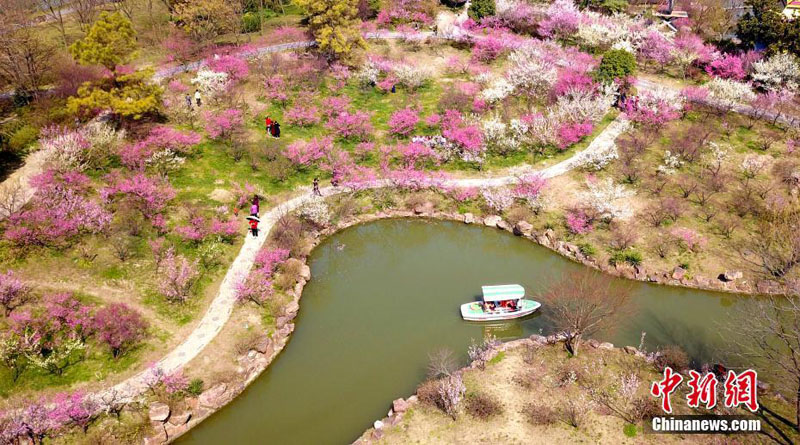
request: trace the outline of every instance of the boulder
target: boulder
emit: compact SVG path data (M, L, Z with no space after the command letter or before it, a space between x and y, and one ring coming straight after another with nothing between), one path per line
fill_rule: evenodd
M637 348L636 348L632 346L626 346L624 347L623 348L624 352L631 355L637 355L640 353Z
M543 335L534 334L529 337L533 342L534 344L543 345L547 344L547 337L541 336Z
M555 241L556 238L555 233L552 229L548 229L544 232L544 236L549 240L551 244Z
M404 399L400 398L393 400L392 406L392 410L396 413L401 413L405 412L409 408L409 404Z
M599 347L600 343L600 342L594 339L589 339L587 342L588 345L593 348L596 349Z
M433 213L435 209L433 204L430 202L425 202L425 203L415 206L413 210L414 214L418 215L425 214L429 214Z
M309 266L305 264L304 263L300 269L300 277L308 282L311 278L311 271Z
M296 301L292 301L285 307L284 312L284 314L288 317L294 317L297 313L299 309L299 305Z
M151 421L156 422L162 422L166 421L169 417L170 413L170 408L167 404L160 402L155 402L149 405L149 417Z
M168 439L167 433L163 427L155 427L155 435L151 436L144 439L144 445L157 445L166 443Z
M682 280L686 274L687 270L679 266L673 270L672 274L672 278L676 280Z
M384 424L382 420L376 420L373 425L376 430L379 430L383 428L384 426Z
M518 236L530 236L533 230L533 226L529 223L523 220L518 222L514 225L514 234Z
M173 425L183 425L187 423L191 419L192 415L191 411L187 411L179 414L173 414L169 419L169 423Z
M488 216L484 218L484 225L490 227L497 227L498 223L502 221L502 219L500 216L492 215L493 216Z
M185 424L178 425L174 425L167 423L165 426L165 432L170 440L179 436L189 430L189 426Z
M465 213L464 216L464 223L468 224L472 224L475 222L475 218L473 214L471 213Z
M607 342L603 342L598 345L598 349L612 350L614 349L614 345L611 343Z
M198 401L199 405L207 407L214 408L218 407L222 405L223 397L228 386L224 383L218 383L209 389L200 394Z
M294 289L294 293L297 297L301 295L303 290L306 283L305 280L300 280L299 282L295 284Z
M724 273L720 275L721 282L722 281L728 282L737 280L742 278L744 274L740 271L725 271Z
M513 230L512 229L509 223L504 220L501 219L501 220L497 222L496 227L497 227L503 230L509 231Z

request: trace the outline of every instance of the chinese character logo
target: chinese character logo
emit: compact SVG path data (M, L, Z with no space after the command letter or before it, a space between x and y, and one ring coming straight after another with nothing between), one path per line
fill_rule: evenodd
M725 406L731 408L743 405L752 412L756 412L759 408L757 400L757 374L755 370L749 369L738 374L731 370L728 372L724 386L725 394L725 398L724 402Z
M670 396L677 388L683 380L683 378L680 374L674 373L672 369L667 366L664 370L664 377L661 381L653 383L650 390L651 395L662 398L662 410L667 413L672 413L672 408L670 400Z
M687 396L688 406L694 408L698 408L702 402L708 410L716 407L716 391L718 382L717 378L714 374L709 372L702 375L696 371L690 369L689 374L691 378L687 383L691 390Z

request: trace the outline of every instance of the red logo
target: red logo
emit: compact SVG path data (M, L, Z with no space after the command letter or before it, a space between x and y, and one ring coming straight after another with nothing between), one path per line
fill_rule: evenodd
M667 413L672 413L672 409L670 401L670 396L677 388L683 380L683 378L680 374L674 373L670 367L665 367L664 372L664 379L659 382L654 382L651 387L650 391L651 395L662 398L662 410Z
M725 398L724 402L725 406L731 408L743 405L752 412L756 412L759 408L757 400L757 374L755 370L749 369L738 374L738 375L732 370L728 372L724 386L725 392Z
M702 402L708 410L716 406L716 392L718 381L715 375L709 372L703 375L693 370L689 370L689 374L691 378L687 383L692 391L687 395L688 407L698 408Z

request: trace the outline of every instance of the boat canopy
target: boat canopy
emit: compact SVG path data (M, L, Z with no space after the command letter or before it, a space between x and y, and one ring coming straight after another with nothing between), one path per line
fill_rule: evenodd
M510 285L482 286L483 300L488 301L518 300L524 298L525 294L524 288L522 286L515 284Z

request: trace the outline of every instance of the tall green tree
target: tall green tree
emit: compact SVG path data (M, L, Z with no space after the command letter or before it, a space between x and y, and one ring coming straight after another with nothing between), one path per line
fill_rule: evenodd
M496 14L496 4L495 0L472 0L468 11L468 15L475 20L479 20L485 17L492 16Z
M358 11L358 0L296 0L296 4L305 9L309 18L309 26L321 51L334 58L347 58L356 47L364 47L364 41L360 32L360 21L357 17Z
M632 75L636 70L636 58L629 52L622 49L613 49L606 52L603 56L600 64L594 73L595 79L599 82L609 84L615 81L615 79L624 79L628 76Z
M69 49L74 58L81 64L96 65L101 65L116 73L116 67L130 61L136 53L137 48L136 33L130 20L118 12L111 13L103 12L84 38L71 45Z
M782 13L782 5L776 0L746 0L745 4L751 9L737 24L737 34L743 45L749 48L758 45L765 45L770 52L786 51L800 56L800 20L788 20Z

